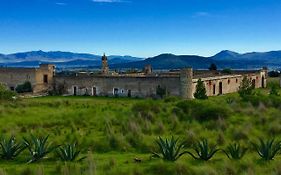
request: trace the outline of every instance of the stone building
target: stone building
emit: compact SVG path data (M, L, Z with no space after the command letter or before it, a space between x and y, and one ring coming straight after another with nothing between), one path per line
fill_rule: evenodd
M251 80L255 88L259 88L266 87L266 70L252 71L239 71L228 75L220 74L214 74L213 72L205 71L194 71L190 68L188 69L184 69L179 72L171 73L152 74L148 75L144 74L110 75L93 75L61 76L56 76L54 80L56 86L64 87L65 91L65 94L74 95L108 96L138 97L144 98L147 97L153 97L157 95L157 88L161 87L166 90L168 95L181 97L187 99L192 99L195 91L197 82L199 78L204 82L208 96L214 96L237 92L243 77L246 76Z
M9 88L9 89L14 90L17 86L26 82L30 82L32 86L34 94L35 93L37 93L46 92L53 87L53 83L55 74L55 67L54 65L46 64L42 64L37 68L14 68L0 67L0 83L3 84Z
M208 96L215 96L230 93L237 92L244 75L249 78L255 88L262 88L266 87L267 70L247 71L234 71L230 74L224 74L219 72L209 71L193 71L192 68L184 69L180 71L156 73L152 71L151 66L147 66L142 73L123 74L113 73L109 73L109 68L105 54L102 58L102 65L101 74L78 74L67 76L69 75L55 75L55 69L54 65L42 65L38 68L28 69L20 68L0 68L0 83L3 83L12 90L18 85L30 80L32 84L34 92L45 92L49 90L58 90L65 95L79 95L102 96L141 97L139 98L152 97L156 97L159 88L164 89L167 94L173 96L177 96L186 99L190 99L194 98L193 95L196 90L196 85L199 78L204 82Z

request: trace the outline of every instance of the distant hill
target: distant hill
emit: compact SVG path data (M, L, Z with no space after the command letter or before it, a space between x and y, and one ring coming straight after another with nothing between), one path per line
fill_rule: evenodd
M161 54L161 55L144 60L135 62L132 62L120 65L111 65L111 67L116 68L143 68L146 64L151 64L154 69L177 69L186 67L201 68L205 68L209 66L212 62L212 60L204 57L190 55L192 56L184 55L178 56L171 54Z
M223 50L225 51L222 51L212 57L211 58L218 61L229 60L237 60L237 57L238 59L241 55L241 54L227 50Z
M178 69L186 67L192 67L195 69L207 69L211 63L215 63L221 69L225 68L242 69L257 69L266 66L270 68L281 68L281 51L259 52L252 52L243 54L227 50L224 50L213 56L209 57L205 57L194 55L183 55L163 54L153 57L145 59L131 56L120 56L116 55L108 56L110 68L114 69L125 68L137 68L142 69L146 64L151 64L154 69ZM51 63L63 68L76 67L86 67L99 68L101 65L101 56L97 55L81 53L64 52L58 51L54 52L34 51L29 52L25 52L6 55L0 53L0 66L29 67L38 66L39 63Z
M158 69L173 69L178 68L176 69L187 67L192 67L196 69L208 69L211 63L215 63L221 69L225 68L240 69L258 69L266 66L270 68L281 68L281 51L261 52L254 52L242 54L227 50L225 50L215 55L210 57L206 57L191 55L179 55L179 56L171 54L164 54L144 60L140 61L132 62L120 65L120 64L115 65L111 65L111 67L118 68L140 68L147 64L151 64L153 68Z
M43 63L48 63L55 64L59 67L81 67L96 66L100 66L101 62L101 56L97 55L82 53L63 52L59 51L45 52L40 50L40 51L23 52L19 53L9 54L8 55L0 54L0 65L3 66L26 67L31 67L38 66L38 64ZM139 61L144 59L142 58L128 56L112 55L113 56L108 56L109 62L109 64L117 64L128 63L134 61Z

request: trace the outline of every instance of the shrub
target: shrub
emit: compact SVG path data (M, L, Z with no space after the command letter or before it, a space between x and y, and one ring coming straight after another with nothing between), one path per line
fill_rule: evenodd
M270 91L270 95L275 96L280 96L279 91L280 88L278 83L271 83L270 85L269 83Z
M231 111L229 107L225 105L221 104L219 104L209 101L184 101L177 103L176 107L180 109L181 110L176 112L178 116L179 115L185 115L179 117L190 117L195 119L199 121L204 121L215 120L226 118L231 114Z
M16 87L16 92L20 93L24 93L31 92L33 91L32 86L30 82L26 81L25 83L21 84Z
M193 153L189 152L187 153L190 154L194 159L207 161L209 160L213 157L215 153L219 151L219 150L216 145L214 146L210 146L207 139L202 139L202 140L197 142L196 146L194 147L194 151L195 151L197 155L196 157Z
M194 97L197 99L208 99L208 96L206 94L206 89L204 83L201 79L198 79L196 87L196 92L194 93Z
M75 143L73 144L67 144L58 148L56 152L58 156L63 161L80 161L86 158L87 157L83 157L78 159L79 153L80 155L80 150L78 149L76 144Z
M279 153L280 153L281 147L281 142L279 141L275 141L275 139L269 139L267 140L259 139L259 143L252 143L255 149L259 155L262 159L267 161L272 160L273 160L275 156Z
M16 93L7 89L4 85L0 84L0 100L12 100L14 96L15 98L16 94Z
M225 153L229 159L238 160L242 158L245 154L247 150L247 148L242 147L239 143L235 143L233 144L229 144L226 149L227 150L224 150Z
M185 144L182 142L183 143L179 143L179 139L175 139L173 136L171 139L167 139L163 140L160 136L157 141L156 139L157 146L158 144L159 152L161 153L153 153L152 157L161 158L164 160L169 161L175 161L188 152L185 151L181 151L184 147Z
M29 163L32 163L40 160L44 158L44 157L58 147L56 146L51 146L48 144L48 140L49 136L44 137L40 137L38 138L32 135L31 134L31 139L29 140L25 138L24 139L24 143L27 148L28 149L31 156Z
M1 151L0 155L2 159L7 160L11 160L15 158L26 148L23 144L19 143L17 143L15 138L16 137L12 136L8 139L4 137L2 138L0 143L1 147Z

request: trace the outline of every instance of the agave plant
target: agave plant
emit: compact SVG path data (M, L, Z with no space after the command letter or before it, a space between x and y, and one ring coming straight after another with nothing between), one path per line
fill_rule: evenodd
M1 146L1 150L0 155L2 159L7 160L11 160L18 156L26 147L21 143L17 143L15 138L16 137L12 136L8 139L2 136L0 144Z
M273 160L276 155L280 152L281 148L281 142L279 141L275 141L275 139L269 139L264 141L264 140L260 138L259 141L259 143L252 143L257 152L262 159L267 161L272 160Z
M182 151L185 145L182 141L182 143L179 143L179 139L175 139L173 136L171 139L165 139L165 140L160 137L156 140L157 146L158 144L159 152L161 153L153 153L152 157L161 158L164 160L169 161L175 161L181 157L183 155L187 153L186 151Z
M194 152L195 151L197 155L196 157L193 153L189 152L187 153L190 154L194 159L207 161L209 160L213 157L215 153L219 151L221 149L217 149L217 148L216 144L215 146L210 146L207 139L203 139L200 141L198 141L194 148Z
M86 158L87 157L83 157L78 159L78 157L80 153L80 152L77 147L77 144L75 143L73 144L67 144L58 148L56 152L57 152L57 154L63 162L64 161L80 161Z
M45 158L45 156L51 152L58 147L56 146L50 146L52 145L48 144L48 140L49 136L43 137L38 137L38 138L32 135L31 134L31 139L29 140L25 138L24 139L24 143L25 145L28 149L31 156L29 163L32 163L40 160L44 158Z
M234 144L229 144L226 149L227 150L223 150L229 159L238 160L242 158L243 158L243 157L245 154L247 150L248 149L243 147L239 144L241 143L232 143Z

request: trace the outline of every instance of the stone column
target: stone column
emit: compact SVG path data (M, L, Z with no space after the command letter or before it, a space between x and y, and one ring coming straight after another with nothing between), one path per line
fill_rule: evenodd
M192 68L188 68L186 69L182 69L180 73L180 94L181 98L186 99L193 99L193 93L192 95L193 89L192 90L193 85L192 87L193 72Z

